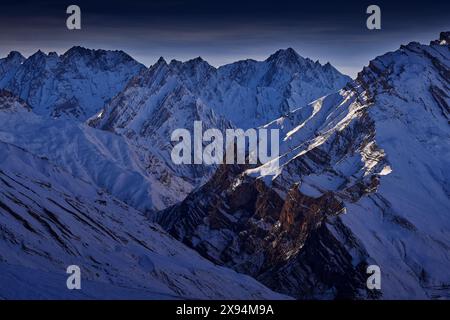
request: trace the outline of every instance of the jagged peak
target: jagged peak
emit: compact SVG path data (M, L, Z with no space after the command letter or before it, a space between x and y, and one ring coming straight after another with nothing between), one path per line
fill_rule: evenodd
M450 43L450 31L445 31L447 32L441 32L440 35L440 41L445 41L447 45L448 44Z
M326 70L334 72L339 72L330 62L326 62L328 63L325 63L322 67Z
M444 31L440 33L440 36L438 40L434 40L430 42L430 45L450 45L450 31Z
M29 57L27 60L28 61L33 61L37 59L41 59L47 57L47 56L44 52L39 49L40 50L38 50L30 56Z
M195 58L194 58L187 61L183 63L185 65L189 67L190 68L198 68L215 69L215 67L211 66L208 62L201 57L200 56Z
M186 63L191 64L197 64L204 63L208 64L208 62L207 62L200 56L197 57L186 61Z
M7 55L6 59L14 59L21 60L21 61L25 60L25 58L20 52L16 51L12 51Z
M422 44L418 42L411 42L406 45L401 45L399 49L379 56L369 62L357 75L356 82L361 85L363 89L370 89L371 94L375 96L377 92L386 92L394 88L397 90L402 90L403 86L397 85L397 81L402 77L409 77L413 76L412 65L420 66L429 72L443 75L445 79L447 68L442 54L435 54L440 51L433 50L433 46L440 45L445 45L445 39L446 35L441 34L444 40L435 40L430 42L430 45ZM430 85L431 77L427 76L422 79L420 85L425 86ZM410 97L420 93L415 87L415 90L403 95Z
M149 75L151 75L162 71L160 70L165 70L164 72L169 70L169 66L164 58L162 56L157 60L158 61L146 69L144 73L142 74L145 78L146 77Z
M74 46L69 49L62 55L66 56L70 56L76 54L87 54L91 52L93 50L80 46Z
M301 59L304 59L292 48L290 47L286 49L280 49L270 56L269 57L266 61L277 61L281 60L290 61L297 61Z
M179 65L183 63L182 61L174 59L172 59L169 64L170 65Z
M107 55L109 54L122 57L125 59L130 60L134 60L132 57L125 52L121 50L115 50L95 49L91 49L80 46L73 46L73 47L67 50L63 55L63 57L71 57L75 55L86 56L90 56L97 57Z
M154 66L161 65L167 65L167 63L165 59L163 59L165 58L161 56L154 65Z

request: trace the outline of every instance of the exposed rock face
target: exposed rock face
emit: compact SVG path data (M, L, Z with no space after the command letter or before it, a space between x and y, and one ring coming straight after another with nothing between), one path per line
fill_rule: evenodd
M449 298L450 234L450 143L449 109L450 56L447 32L440 39L427 46L413 43L375 59L345 89L335 92L344 79L328 64L323 66L300 57L292 50L281 50L262 62L248 60L215 69L199 58L185 63L160 59L157 64L133 76L122 69L124 65L136 65L121 55L75 48L62 56L38 52L27 60L15 53L0 62L4 77L0 81L14 92L0 91L0 166L0 238L0 281L6 270L11 279L35 272L51 278L44 270L58 271L69 259L79 259L86 265L89 278L96 284L116 286L131 284L141 295L158 288L155 297L224 298L281 298L253 279L214 265L204 259L249 275L276 291L298 298ZM255 127L280 130L280 167L224 165L218 168L192 165L175 167L170 159L170 133L177 128L191 129L195 120L202 120L206 128ZM122 81L113 82L126 87L100 90L94 104L79 103L87 91L83 69L109 75L112 63L119 66ZM379 265L382 273L382 291L369 291L366 286L366 265ZM52 120L48 117L84 119L111 97L110 92L119 92L103 110L89 121L94 128L72 121ZM142 213L150 209L166 209L151 216L172 235L201 254L201 258L148 221ZM30 104L41 117L27 111L25 101ZM308 84L321 84L310 96ZM66 82L65 74L74 75L79 80ZM217 282L227 284L217 291Z
M450 198L448 156L450 152L450 131L448 123L450 49L446 42L439 41L428 46L413 43L373 60L344 90L316 101L268 124L266 128L279 128L282 133L280 168L268 173L262 170L264 166L252 168L222 167L208 183L188 196L183 202L157 214L154 219L173 235L212 261L252 275L273 289L300 298L425 298L448 297L449 274L441 271L450 268L449 233ZM381 291L369 291L366 286L366 267L370 264L380 265L384 279Z
M370 179L358 179L341 190L342 194L332 191L325 191L319 196L301 193L301 183L288 184L286 180L291 179L291 175L281 175L269 186L261 180L247 175L249 171L224 165L218 171L211 180L200 189L187 197L182 203L157 214L156 220L173 235L196 250L205 257L217 263L251 275L277 291L301 298L359 298L371 296L365 289L365 270L367 253L357 240L349 238L351 234L342 223L339 217L345 210L343 199L355 201L367 193L375 191L377 184L375 176ZM286 171L306 174L322 174L333 169L326 154L319 150L312 150L303 157L286 164ZM360 257L355 260L349 251L357 252ZM339 137L351 138L348 134L342 133ZM349 145L355 144L355 140L348 140ZM343 238L346 242L340 243Z

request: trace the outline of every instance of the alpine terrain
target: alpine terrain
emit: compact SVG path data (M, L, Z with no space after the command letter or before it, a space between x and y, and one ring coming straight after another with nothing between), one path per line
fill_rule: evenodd
M372 60L353 80L337 71L330 63L322 64L301 56L291 48L277 51L264 61L243 60L216 68L199 57L185 62L161 58L149 69L122 51L94 50L74 46L63 54L38 52L26 58L14 50L0 61L0 278L0 299L101 299L337 299L446 299L450 298L450 38L450 32L444 32L427 46L414 42ZM201 121L204 129L279 129L280 137L279 167L272 163L253 165L174 164L170 155L176 142L170 138L175 129L193 130L195 121ZM67 290L67 266L78 265L82 273L82 290ZM381 269L381 290L369 290L366 284L370 264Z
M450 193L450 61L449 32L429 45L411 43L375 59L359 73L356 79L341 90L298 108L268 123L263 127L280 129L281 145L280 167L270 170L270 163L259 167L223 165L205 185L189 195L184 201L158 213L155 218L166 230L210 260L254 277L274 290L302 299L325 298L448 298L450 281ZM367 265L379 265L383 277L381 291L366 289Z

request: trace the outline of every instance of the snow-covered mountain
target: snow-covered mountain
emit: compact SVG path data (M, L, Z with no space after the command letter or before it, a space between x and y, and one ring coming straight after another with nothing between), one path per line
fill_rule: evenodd
M53 52L48 54L38 51L27 59L16 52L12 52L5 58L0 60L0 88L7 89L27 102L36 114L52 117L66 117L78 119L83 121L95 114L113 97L122 90L130 79L146 68L121 51L92 50L79 47L73 47L63 54L59 55Z
M0 90L0 140L17 146L39 156L47 158L53 163L63 168L79 179L89 182L104 190L137 209L143 211L162 209L184 199L187 190L192 190L192 184L187 184L182 176L169 176L170 172L165 164L158 155L141 147L137 148L124 137L102 130L98 130L79 122L62 119L50 119L45 116L40 116L26 110L31 110L23 100L18 99L9 92Z
M318 61L314 62L310 59L301 57L295 50L289 48L284 50L279 50L264 61L245 60L220 67L217 72L216 88L206 91L200 86L196 86L199 93L218 113L223 115L238 127L244 129L258 127L316 99L339 90L352 79L339 72L330 64L321 65Z
M319 99L269 123L264 127L281 129L281 168L268 172L261 167L222 166L210 181L187 197L183 202L157 214L154 219L173 235L214 262L251 275L276 291L302 298L450 298L450 275L447 271L450 267L450 126L450 61L449 32L429 45L411 43L375 59L358 75L357 79L338 92ZM381 268L382 290L371 291L366 288L366 267L373 264Z
M246 129L266 122L287 113L292 108L339 89L350 79L340 73L329 64L323 66L319 63L301 57L293 49L279 50L265 61L259 62L250 60L238 62L215 69L200 57L184 62L172 60L169 64L162 58L154 65L131 80L123 91L119 94L96 116L88 121L93 127L113 132L125 137L140 152L150 153L155 156L147 160L145 156L138 156L144 161L143 166L150 168L155 160L165 168L165 180L169 184L180 178L184 180L176 192L184 197L195 188L206 182L217 167L212 166L192 165L174 165L170 156L174 143L170 141L173 130L180 128L186 129L193 133L194 121L202 121L204 130L211 128L217 128L224 132L226 128L237 127ZM165 192L171 195L173 188L166 188Z
M217 266L206 260L171 237L157 225L150 223L142 213L116 199L90 183L76 178L62 168L51 163L48 159L40 157L8 143L0 142L0 253L0 298L5 299L88 299L127 298L150 299L190 299L194 298L239 299L279 299L288 297L274 293L248 276ZM82 273L82 291L69 291L66 286L66 268L70 265L79 265ZM19 99L6 98L4 93L0 97L0 117L5 112L17 112L24 116L29 112Z
M228 128L234 126L225 115L232 117L232 112L220 113L218 95L229 96L229 90L246 91L245 86L254 87L236 100L234 107L237 114L240 100L263 100L255 90L261 86L270 64L274 74L283 74L284 79L289 79L288 73L297 78L300 71L313 72L306 67L302 70L300 64L309 66L311 61L300 57L292 50L279 51L265 62L254 62L260 71L255 72L253 84L243 82L236 70L237 80L232 79L226 82L231 66L216 69L200 58L184 62L172 61L169 65L162 59L146 70L122 52L84 49L79 47L74 47L61 56L39 52L27 59L14 52L1 61L4 71L0 78L9 79L7 87L32 105L33 113L24 115L9 112L0 118L1 127L0 134L3 140L26 149L35 154L46 157L79 178L94 184L135 208L145 211L161 210L182 200L196 187L205 182L215 170L215 166L179 166L173 164L170 155L173 145L169 138L175 128L188 128L192 133L194 120L202 120L204 128ZM67 117L60 117L58 121L53 118L60 109L55 101L67 101L73 99L84 102L63 112L79 111ZM115 96L100 114L90 118L90 124L105 131L89 128L79 122L98 109L106 99ZM323 79L323 92L329 92L329 83L335 81L334 88L347 78L341 75L336 80L331 72L329 80ZM280 82L265 80L267 86L290 86L289 81ZM279 116L284 112L275 104L273 113ZM125 81L140 70L126 86ZM285 68L293 63L291 72ZM121 86L125 86L124 90L118 93ZM266 87L270 92L276 89ZM311 93L304 91L304 97ZM265 101L266 107L271 101Z
M14 76L14 75L25 59L20 53L16 51L13 51L9 53L7 57L0 59L0 87L2 88L9 83Z
M324 65L302 57L292 49L279 50L264 61L246 60L215 68L199 57L185 62L172 60L169 64L162 58L153 66L130 83L128 87L106 107L100 118L102 119L98 126L109 129L126 129L136 132L146 130L138 126L145 120L158 115L159 109L169 99L186 95L191 97L207 107L217 116L221 116L237 127L245 129L257 127L283 115L293 109L306 104L327 94L338 91L351 79L340 73L328 63Z
M186 62L161 60L147 69L122 52L73 48L61 56L39 52L25 60L17 51L0 60L0 230L0 298L240 298L247 299L288 298L449 298L450 231L450 60L449 33L428 45L412 43L372 60L353 82L330 66L301 57L292 49L280 50L264 61L244 60L215 69L200 57ZM195 120L201 120L205 128L280 128L280 167L236 166L174 165L171 159L171 133L178 128L192 129ZM65 288L65 268L71 264L81 265L84 290L71 292ZM381 292L366 289L367 265L380 265L382 277Z

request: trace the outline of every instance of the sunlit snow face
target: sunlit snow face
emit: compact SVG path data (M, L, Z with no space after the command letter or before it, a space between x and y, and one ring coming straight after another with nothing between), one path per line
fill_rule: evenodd
M355 0L347 2L345 6L335 1L322 2L281 0L275 3L271 1L197 1L130 1L125 4L121 1L78 1L77 5L81 8L83 29L72 31L66 28L67 8L55 0L47 0L45 4L28 2L26 9L14 2L4 3L0 12L0 40L2 44L0 55L5 55L12 49L20 50L26 57L39 49L61 53L74 45L98 48L119 48L130 53L139 61L149 66L155 63L159 56L184 60L201 55L213 65L218 66L241 59L251 58L260 60L279 48L293 47L303 55L324 62L329 61L341 71L353 77L372 57L396 48L398 43L406 43L410 41L429 41L435 34L448 26L449 3L444 1L429 6L426 2L396 1L396 2L380 0L376 3L382 10L383 29L379 32L371 32L366 28L367 4Z

